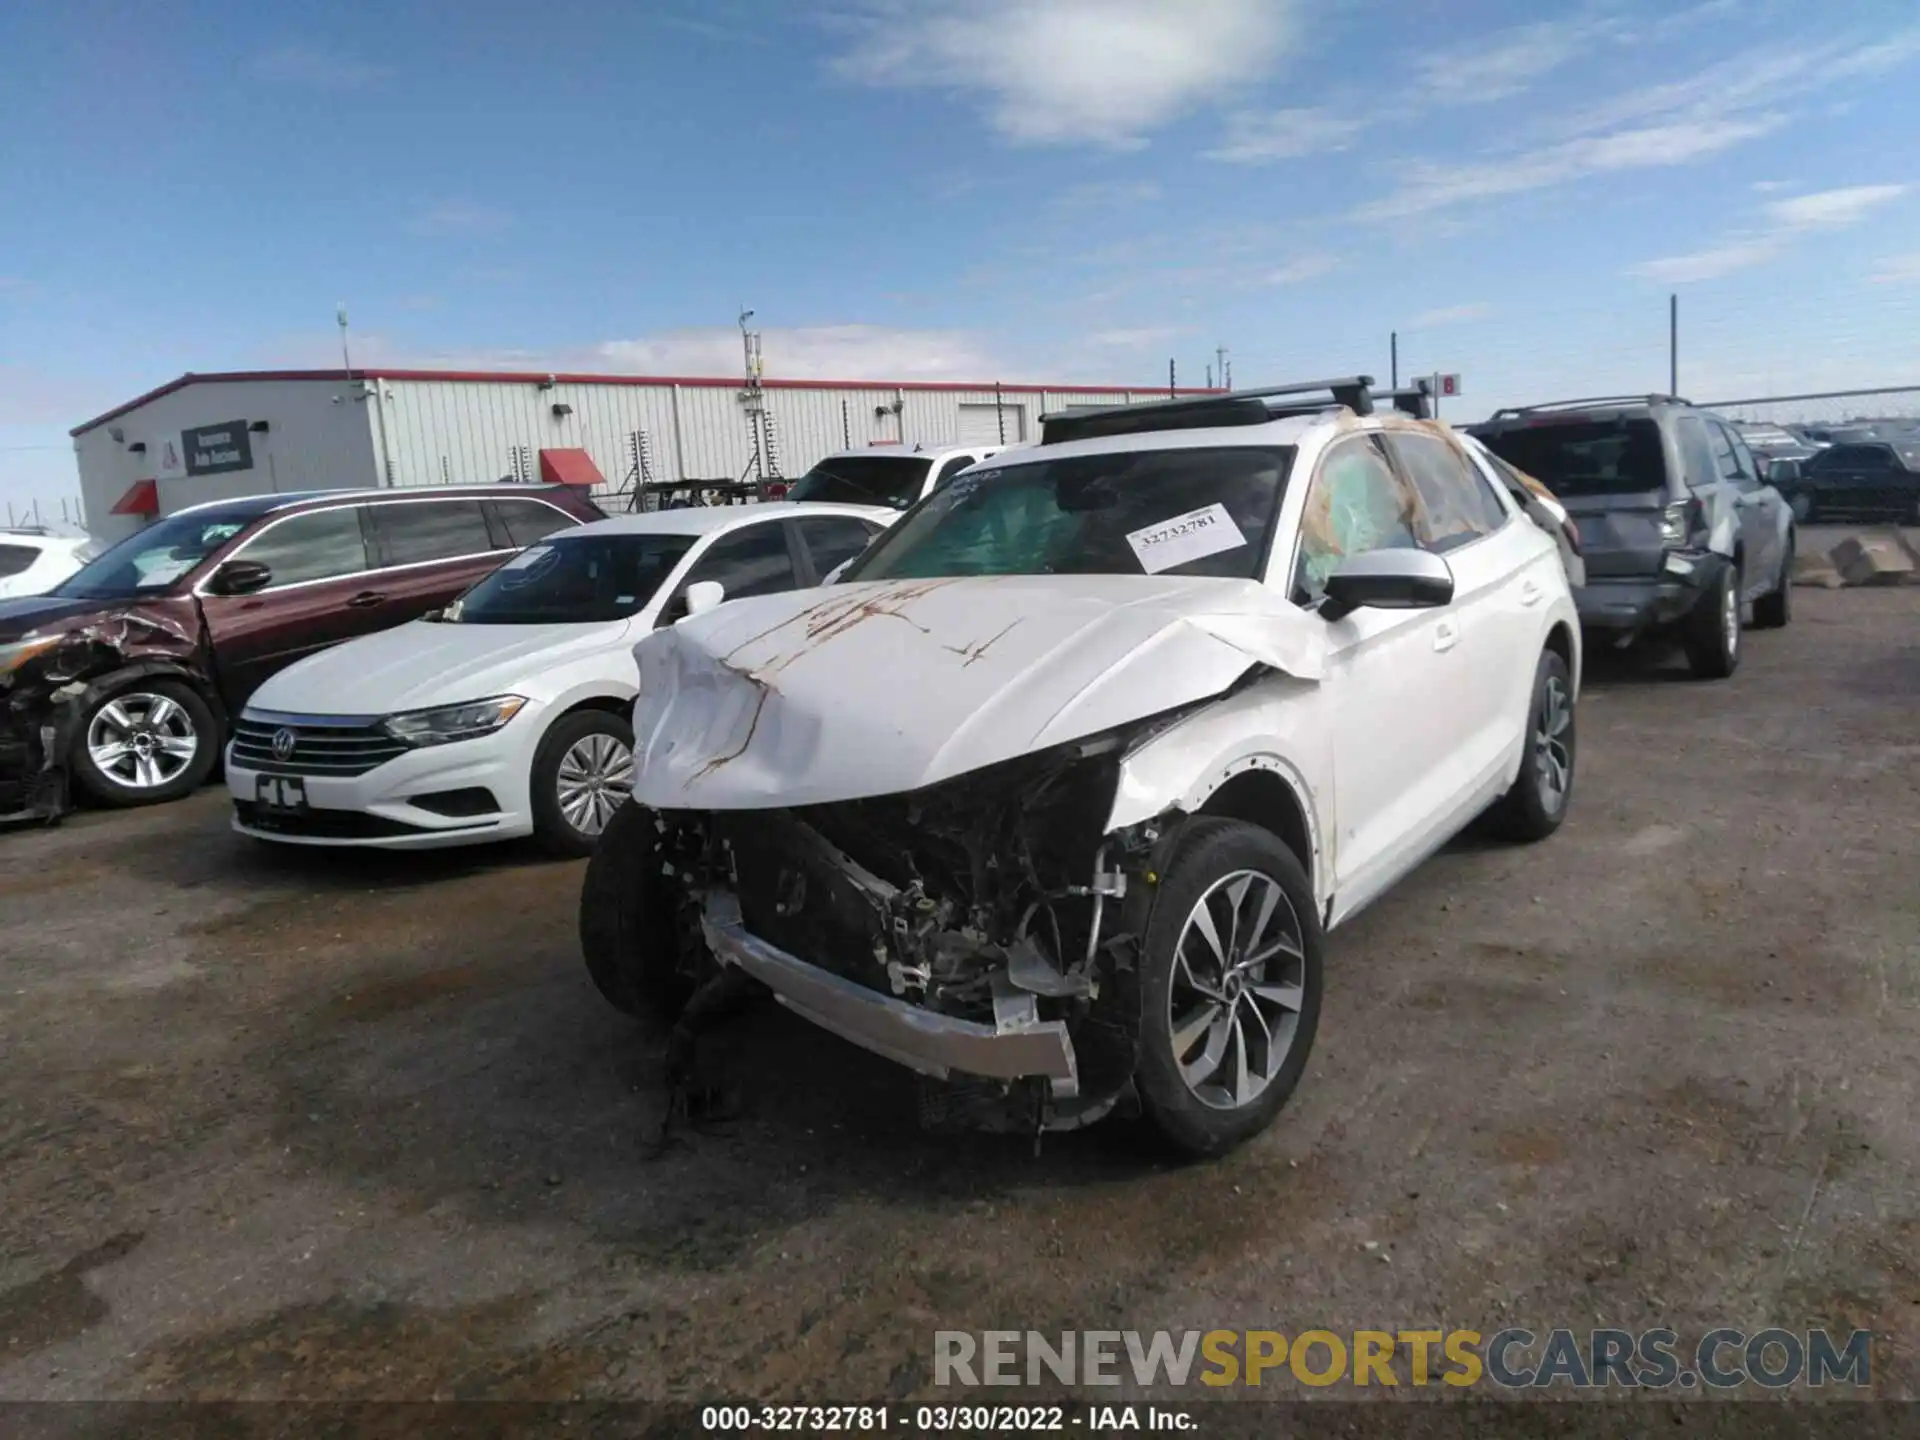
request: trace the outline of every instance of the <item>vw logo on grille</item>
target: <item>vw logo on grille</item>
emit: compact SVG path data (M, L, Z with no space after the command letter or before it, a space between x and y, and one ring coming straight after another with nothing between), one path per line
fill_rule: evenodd
M292 729L283 727L275 731L271 739L271 748L274 758L283 762L291 759L295 751L297 740L296 732Z

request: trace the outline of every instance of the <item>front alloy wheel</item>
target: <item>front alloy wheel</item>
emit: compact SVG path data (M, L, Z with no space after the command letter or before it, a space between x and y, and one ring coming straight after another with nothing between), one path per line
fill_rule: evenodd
M1309 1057L1320 1009L1322 936L1310 883L1300 859L1272 831L1241 821L1201 816L1184 823L1154 891L1139 962L1140 1046L1135 1081L1147 1114L1166 1139L1195 1156L1221 1154L1267 1127L1296 1087Z
M551 726L537 747L529 776L535 835L554 854L570 857L589 856L618 811L628 802L633 780L632 730L625 717L609 711L583 710L563 716Z
M78 784L98 803L119 807L143 806L178 799L199 786L212 771L218 744L218 724L207 702L188 683L157 677L97 700L82 716L69 758Z

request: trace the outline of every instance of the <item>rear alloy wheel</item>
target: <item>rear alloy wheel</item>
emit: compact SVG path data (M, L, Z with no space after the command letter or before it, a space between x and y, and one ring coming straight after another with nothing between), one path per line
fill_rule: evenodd
M1739 662L1741 638L1740 573L1736 566L1728 565L1714 590L1702 596L1685 623L1684 644L1690 667L1695 677L1703 679L1725 679L1733 674Z
M173 801L191 792L207 779L218 755L217 723L208 704L190 685L174 680L150 679L100 699L81 719L71 753L72 773L88 795L104 805L127 808Z
M1529 713L1525 754L1513 787L1492 808L1487 819L1502 838L1523 842L1543 840L1555 832L1563 822L1572 793L1577 749L1574 699L1571 677L1566 661L1554 651L1544 651L1538 663Z
M626 719L607 712L583 711L558 720L541 740L532 765L531 781L536 837L554 853L575 858L590 855L615 814L627 801L633 778L632 731Z
M1775 588L1755 602L1753 615L1755 628L1766 629L1784 628L1790 623L1791 615L1795 544L1790 537L1785 547Z
M1137 1083L1148 1114L1165 1138L1194 1155L1218 1155L1265 1129L1297 1086L1314 1040L1321 999L1323 942L1310 885L1299 860L1274 834L1248 823L1202 817L1188 822L1155 895L1142 957L1140 1058Z

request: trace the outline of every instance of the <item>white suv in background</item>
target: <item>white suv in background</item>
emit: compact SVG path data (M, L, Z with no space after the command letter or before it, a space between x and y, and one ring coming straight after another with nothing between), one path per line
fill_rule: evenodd
M724 601L809 586L862 551L896 513L859 506L686 507L610 519L560 531L528 547L437 615L350 641L297 662L262 683L235 724L225 767L238 831L263 840L304 845L425 849L534 834L560 855L587 854L625 794L633 771L630 713L637 682L631 649L637 637Z
M1484 811L1512 839L1540 840L1560 826L1572 794L1581 634L1556 538L1439 422L1375 410L1371 380L1354 379L1048 418L1044 440L963 472L895 524L826 591L750 599L640 639L633 803L615 815L589 865L580 909L584 959L603 996L624 1010L670 1016L697 987L760 981L798 1014L923 1076L922 1115L1030 1131L1087 1125L1134 1097L1170 1140L1196 1153L1218 1153L1267 1125L1304 1073L1321 1003L1324 933L1344 924Z
M42 527L0 528L0 599L41 595L77 572L97 550L96 543L84 536L62 536Z
M851 449L827 455L794 483L783 498L793 502L829 502L881 506L900 512L949 483L963 470L1006 449L1002 446L961 446L928 449L921 446L878 445L863 449Z

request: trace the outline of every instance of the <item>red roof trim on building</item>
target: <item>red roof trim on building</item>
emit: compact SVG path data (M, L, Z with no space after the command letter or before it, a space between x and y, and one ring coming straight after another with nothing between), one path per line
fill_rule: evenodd
M153 516L158 514L159 506L156 481L152 479L142 479L135 482L111 508L110 513L118 515L130 515Z
M606 484L605 478L587 451L579 448L548 448L539 450L539 467L542 481L548 484L560 484L588 489Z
M742 378L575 373L357 369L350 371L311 370L187 373L75 427L69 432L74 438L152 401L195 384L288 381L351 381L370 380L544 384L550 380L559 385L588 384L740 389L745 387ZM1149 395L1165 394L1165 387L1153 385L1052 385L981 382L766 379L761 382L766 389L801 389L960 392L1067 395L1125 393ZM1202 388L1182 388L1172 393L1184 396L1220 393Z

